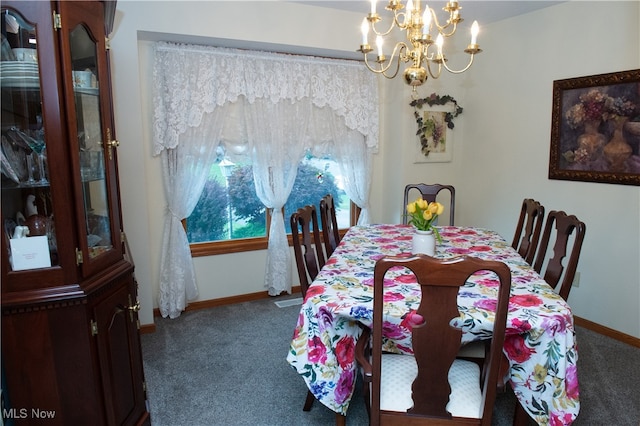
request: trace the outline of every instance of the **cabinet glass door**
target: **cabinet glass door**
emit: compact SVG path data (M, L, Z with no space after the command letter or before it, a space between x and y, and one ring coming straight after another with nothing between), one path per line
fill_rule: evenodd
M88 256L92 259L114 248L111 232L110 211L106 174L104 143L103 137L110 137L102 126L102 116L98 72L98 65L96 45L84 25L78 25L70 33L70 51L72 68L73 88L75 103L80 171L84 204L84 219L86 227L86 241L88 249ZM111 151L106 154L111 156Z
M59 265L56 238L47 146L48 136L44 126L40 76L39 72L36 27L15 10L3 7L1 16L1 47L0 78L2 111L1 116L1 160L2 212L4 236L6 244L10 271L31 270Z
M63 1L55 3L59 6L60 26L61 60L65 97L68 138L67 145L71 159L77 237L76 258L82 277L88 277L102 271L110 265L122 260L121 230L119 210L115 140L113 133L113 115L111 110L110 81L104 18L104 2L92 1Z

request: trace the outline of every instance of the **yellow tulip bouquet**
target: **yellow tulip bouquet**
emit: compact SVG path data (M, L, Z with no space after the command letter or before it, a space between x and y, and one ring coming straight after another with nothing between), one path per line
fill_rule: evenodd
M422 198L419 198L414 201L406 205L406 209L409 219L408 223L414 226L417 230L426 231L432 230L439 242L441 242L441 237L437 229L433 224L439 215L443 213L444 207L441 203L435 202L428 202Z

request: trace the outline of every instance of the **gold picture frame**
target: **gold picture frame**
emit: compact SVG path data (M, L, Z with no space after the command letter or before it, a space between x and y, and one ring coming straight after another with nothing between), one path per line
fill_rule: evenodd
M640 185L640 69L553 81L553 95L551 141L549 168L549 179L580 181L632 185Z

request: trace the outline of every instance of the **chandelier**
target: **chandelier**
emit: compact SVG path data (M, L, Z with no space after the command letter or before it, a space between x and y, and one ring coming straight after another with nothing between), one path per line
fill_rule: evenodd
M456 32L458 24L463 21L460 12L461 8L457 1L448 1L442 9L449 14L446 23L441 25L434 10L426 5L422 9L421 0L407 0L405 7L400 0L390 0L385 8L393 13L393 20L386 31L380 31L376 28L376 24L381 23L382 19L376 11L376 0L371 0L371 12L362 20L362 42L359 51L363 53L366 66L372 72L381 74L390 79L396 77L399 71L401 62L409 62L403 74L405 82L414 88L423 84L429 76L435 80L439 77L443 68L452 73L457 74L465 72L473 63L474 55L482 51L477 43L477 35L479 31L478 23L474 20L471 30L471 42L464 51L470 55L469 63L463 68L458 70L449 68L443 46L445 37L450 37ZM383 52L383 38L391 33L396 26L401 31L405 31L408 42L402 41L396 43L389 60ZM375 59L369 59L369 53L374 51L368 42L368 35L370 28L376 37L377 54ZM431 31L437 34L436 40L432 38Z

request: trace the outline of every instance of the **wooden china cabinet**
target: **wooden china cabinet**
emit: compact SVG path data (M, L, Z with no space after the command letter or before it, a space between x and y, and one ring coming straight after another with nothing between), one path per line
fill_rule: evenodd
M139 331L137 289L122 230L117 171L117 164L108 57L108 39L115 11L115 1L7 1L3 0L1 6L2 55L0 64L2 176L1 184L3 237L1 241L2 367L2 413L6 424L95 425L127 425L150 424L146 400Z

